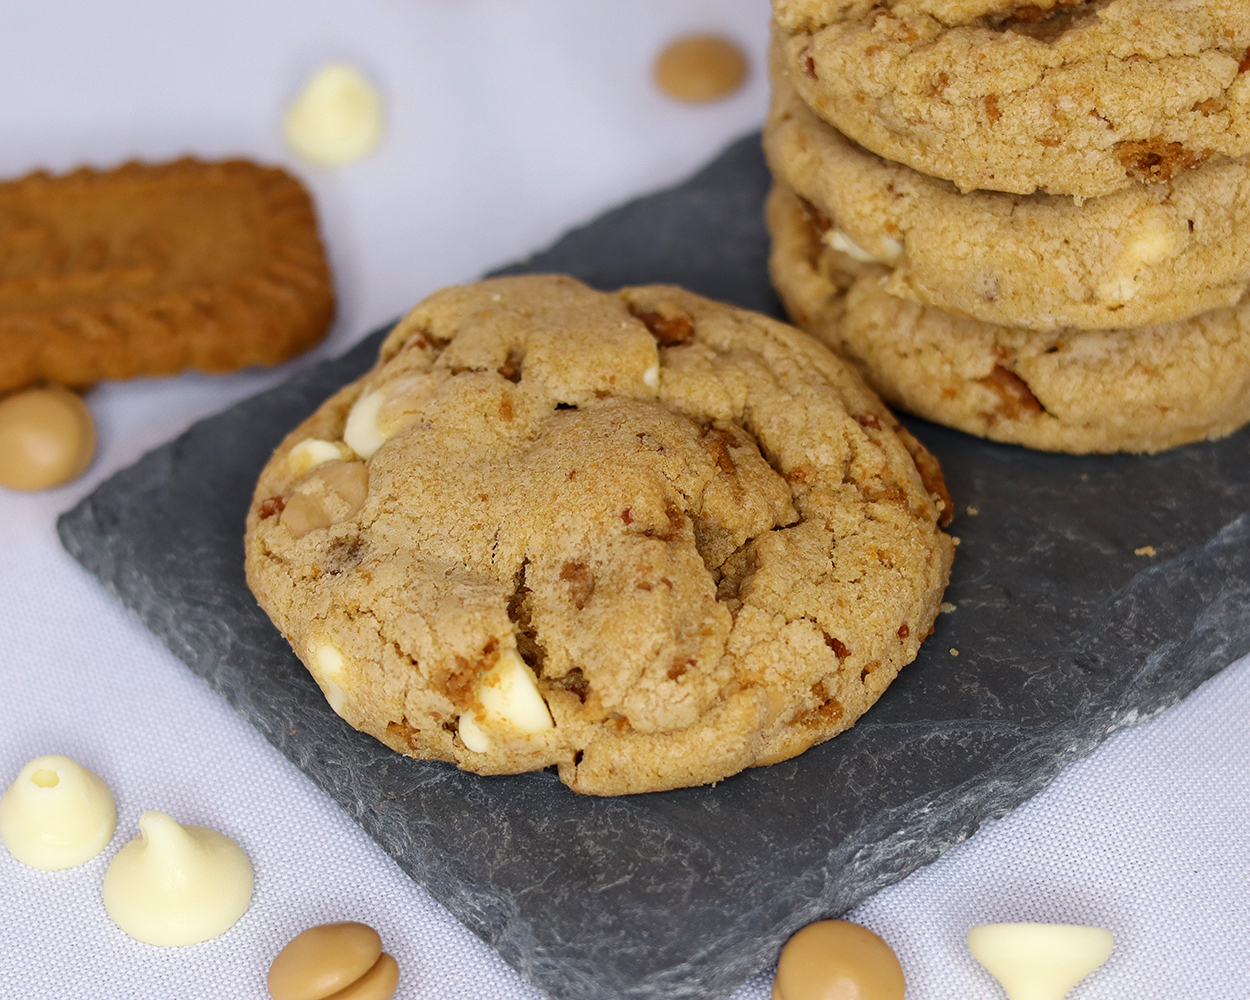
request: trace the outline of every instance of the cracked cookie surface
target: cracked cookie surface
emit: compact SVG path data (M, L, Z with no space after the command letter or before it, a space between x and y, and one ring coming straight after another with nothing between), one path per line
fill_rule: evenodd
M1237 303L1250 285L1250 158L1213 160L1166 183L1123 190L1076 205L1069 198L1038 194L1026 196L981 191L962 195L952 185L866 152L811 112L796 93L783 66L774 61L774 104L765 129L765 148L773 175L812 204L824 218L824 238L833 247L891 268L886 289L893 295L991 323L1042 330L1130 328L1187 318L1212 309Z
M775 286L794 322L855 364L887 402L912 413L984 438L1045 450L1079 453L1154 452L1200 440L1226 436L1250 421L1250 294L1233 307L1215 309L1187 320L1126 330L1062 330L1046 332L978 322L890 295L888 268L858 261L829 247L812 212L797 195L778 184L769 198L769 227L773 237L770 268Z
M247 524L247 574L253 591L343 719L403 753L493 775L557 766L562 781L581 793L626 794L714 782L746 767L784 760L846 729L875 701L930 631L949 572L953 546L938 524L952 509L936 463L851 370L811 338L776 321L662 285L598 293L568 277L504 278L442 291L419 305L389 334L373 371L335 395L286 438L260 476Z
M1039 0L1025 4L1009 0L773 0L773 11L789 68L805 101L824 119L875 153L958 185L961 190L985 189L1027 194L1037 190L1086 197L1172 178L1216 155L1241 156L1250 152L1250 6L1240 0Z

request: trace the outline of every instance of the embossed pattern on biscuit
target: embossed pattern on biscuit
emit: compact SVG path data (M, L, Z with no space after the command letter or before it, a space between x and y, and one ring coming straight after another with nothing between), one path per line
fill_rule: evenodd
M486 775L558 765L562 780L580 792L619 794L710 782L752 765L784 759L847 728L872 704L929 633L949 568L952 547L937 522L950 507L935 466L853 374L811 339L777 322L664 286L599 294L568 278L528 276L444 290L417 307L387 338L375 370L331 399L282 444L260 478L249 520L246 564L252 588L343 718L403 753L449 761ZM343 437L366 449L367 493L360 505L320 503L318 519L287 512L322 496ZM298 474L321 453L329 463Z
M57 178L40 172L0 185L0 392L42 380L84 386L100 379L173 373L189 368L222 373L255 364L276 364L305 349L324 336L335 307L329 274L309 195L289 173L239 160L208 163L186 159L163 165L128 164L110 171L82 169Z

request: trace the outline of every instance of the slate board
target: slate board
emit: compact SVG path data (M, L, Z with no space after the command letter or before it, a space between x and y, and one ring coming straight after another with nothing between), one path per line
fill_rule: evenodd
M204 422L115 476L59 521L64 546L190 666L357 820L400 865L537 987L560 999L721 997L772 960L787 935L813 919L841 913L916 869L1041 789L1063 766L1089 752L1112 731L1155 715L1250 649L1250 434L1150 457L1067 457L995 445L917 421L908 425L940 457L960 514L951 530L962 538L947 599L957 605L874 709L852 731L792 761L744 773L714 787L615 799L578 798L548 773L484 780L442 764L408 760L344 726L251 597L243 581L241 533L254 479L285 431L372 363L380 335ZM767 312L778 308L767 282L762 204L768 180L756 137L751 135L683 186L625 205L506 272L567 271L603 288L662 279Z

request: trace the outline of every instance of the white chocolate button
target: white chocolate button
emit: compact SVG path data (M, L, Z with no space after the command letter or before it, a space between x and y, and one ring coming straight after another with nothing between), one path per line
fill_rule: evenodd
M1106 962L1114 948L1114 937L1108 929L1075 925L1031 923L1009 923L975 926L968 931L967 943L973 955L1003 986L1009 1000L1061 1000L1077 983Z
M59 870L79 865L96 856L111 841L116 825L116 813L114 799L107 785L96 775L69 758L57 754L36 758L25 766L0 800L0 840L17 860L32 867L45 870Z
M344 433L344 440L353 451L363 459L369 459L388 438L380 429L378 422L379 413L385 402L385 395L380 389L359 397L349 412Z
M345 674L346 661L342 652L334 645L327 643L316 648L313 655L315 677L321 682L328 702L333 711L341 717L348 698L342 686Z
M109 865L103 884L103 900L109 916L124 932L139 941L162 946L185 946L215 938L230 928L248 910L255 882L251 865L241 848L226 836L204 827L181 826L167 814L149 810L140 817L140 836L126 844Z
M340 461L346 457L338 443L311 438L300 442L289 452L287 459L288 466L294 476L301 477L317 466L333 461Z
M328 166L338 166L366 157L376 149L382 138L385 126L382 100L377 91L359 71L347 63L334 63L321 68L307 83L288 111L284 126L285 138L292 151L311 162Z
M654 391L658 392L660 381L660 370L658 361L647 368L643 375L643 380L644 384Z

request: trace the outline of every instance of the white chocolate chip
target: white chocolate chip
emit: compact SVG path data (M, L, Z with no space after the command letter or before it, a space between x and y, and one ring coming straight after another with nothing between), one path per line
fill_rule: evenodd
M248 857L236 843L218 832L198 826L182 826L164 812L146 810L139 819L140 835L122 848L106 869L101 892L108 916L129 936L145 943L170 947L192 945L218 936L233 926L249 907L254 887L254 872Z
M1139 284L1133 276L1118 275L1102 282L1098 288L1098 298L1102 301L1110 303L1126 303L1136 296L1139 290Z
M507 649L502 652L496 665L479 679L478 696L486 713L488 726L497 719L509 726L527 734L534 734L554 728L554 724L547 706L538 689L535 674L514 649Z
M1010 923L975 926L968 931L967 942L972 955L1001 983L1010 1000L1061 1000L1080 981L1107 961L1114 946L1114 936L1105 928L1058 924Z
M878 260L885 264L892 265L896 264L902 256L904 248L902 242L891 237L881 237L881 250L878 255Z
M520 732L525 735L534 735L554 728L554 722L538 688L534 674L514 648L502 651L494 666L480 677L475 688L479 709L460 715L458 732L466 747L475 752L487 752L495 743L490 733Z
M46 755L29 762L0 798L0 840L17 860L31 867L46 870L57 870L77 866L96 856L111 840L116 824L116 810L112 793L101 778L69 758L59 755Z
M1166 217L1160 214L1149 216L1127 245L1120 258L1123 270L1127 270L1158 263L1173 255L1177 249L1177 241L1174 228Z
M284 124L284 134L289 147L298 155L314 163L329 166L339 166L368 156L380 143L385 128L382 100L376 89L351 65L341 62L327 65L313 75L289 109Z
M464 713L459 717L458 734L464 744L470 751L478 753L486 753L494 746L493 741L490 737L474 720L472 714Z
M316 648L312 656L315 676L324 688L327 701L334 712L342 716L347 699L346 694L341 685L344 678L346 660L341 650L329 643L324 643Z
M1116 303L1128 302L1140 292L1141 286L1138 276L1141 269L1160 263L1177 253L1180 248L1175 227L1161 211L1148 216L1130 238L1116 261L1114 273L1099 285L1098 295L1101 300Z
M315 438L309 438L298 443L288 454L287 463L292 475L301 477L312 469L328 462L341 460L345 457L341 446L337 443Z
M862 247L841 229L834 228L827 232L824 239L828 246L837 251L841 252L862 263L878 263L894 266L901 257L903 252L903 243L890 237L880 237L880 248L877 253L872 253Z
M380 411L385 402L385 395L382 390L376 390L360 397L352 407L349 413L344 432L344 440L353 451L363 459L369 459L388 438L379 428L378 419Z
M658 393L660 381L660 370L658 361L648 367L643 374L643 380L644 384L654 391Z

